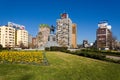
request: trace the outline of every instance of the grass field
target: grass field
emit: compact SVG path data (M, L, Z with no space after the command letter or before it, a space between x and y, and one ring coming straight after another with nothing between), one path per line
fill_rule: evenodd
M28 64L0 64L0 80L120 80L120 64L111 63L98 60L82 57L74 55L64 53L60 52L47 52L46 55L50 65L46 66L26 65Z

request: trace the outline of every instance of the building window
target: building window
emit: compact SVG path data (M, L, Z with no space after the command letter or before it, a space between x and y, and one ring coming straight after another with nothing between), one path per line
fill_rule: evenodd
M99 38L99 40L105 40L105 38Z

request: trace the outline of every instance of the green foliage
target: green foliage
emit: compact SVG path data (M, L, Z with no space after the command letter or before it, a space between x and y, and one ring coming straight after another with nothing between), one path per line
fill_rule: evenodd
M120 52L116 52L108 51L101 51L101 53L108 55L120 56Z
M2 51L3 47L0 43L0 51Z
M96 50L95 51L93 50L87 49L83 49L81 50L73 51L65 50L61 52L63 52L77 55L91 58L101 60L108 61L109 62L120 63L120 60L108 59L106 58L106 54L110 54L108 55L115 53L113 52L108 53L110 52L104 52ZM116 54L118 54L117 52Z
M50 28L48 24L40 24L40 27L45 27Z
M88 52L95 53L99 53L103 54L108 55L120 56L120 52L113 52L110 50L106 50L108 51L103 50L91 49L82 49L81 52Z
M95 49L83 49L80 51L85 52L95 52L100 53L102 51Z
M45 51L50 51L50 48L49 47L45 47Z
M46 47L45 50L48 51L66 51L67 49L67 47L63 47L51 46L50 48Z
M83 56L96 59L103 60L104 60L106 56L104 54L96 53L87 52L85 51L86 52L80 51L75 51L74 53L72 52L74 54L81 56Z
M0 43L0 49L3 49L3 47Z

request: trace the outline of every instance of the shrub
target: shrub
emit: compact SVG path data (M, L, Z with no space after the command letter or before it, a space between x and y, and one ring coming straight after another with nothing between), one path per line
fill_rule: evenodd
M108 55L113 55L120 56L120 52L116 52L106 51L101 51L101 53Z
M96 52L89 50L84 49L80 51L80 50L78 50L73 52L73 51L68 51L68 50L63 51L67 53L74 54L74 55L79 55L79 56L89 57L89 58L98 59L98 60L104 60L104 61L114 62L114 63L119 63L120 64L120 60L109 59L109 58L106 58L106 53L108 53L108 52L105 52L105 54L100 51L96 51ZM112 52L113 55L113 52ZM117 53L114 53L117 54ZM110 54L110 53L109 54Z
M0 43L0 50L4 49L3 48L3 47Z
M59 51L59 48L56 46L52 46L51 48L50 46L50 51Z
M67 49L67 47L63 47L51 46L50 49L50 51L60 51L65 52Z
M97 53L101 53L107 55L111 55L120 56L120 52L113 52L109 50L107 51L103 51L91 49L82 49L81 52L86 52Z
M67 53L73 54L81 56L83 56L96 59L103 60L104 60L106 56L105 55L100 53L90 52L86 50L82 50L82 51L79 50L74 52L70 51L64 51Z
M45 51L50 51L50 48L49 47L45 47Z

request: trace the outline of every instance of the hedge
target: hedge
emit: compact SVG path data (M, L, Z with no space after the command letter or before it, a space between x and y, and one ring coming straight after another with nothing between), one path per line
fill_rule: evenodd
M65 47L62 47L52 46L50 48L48 47L45 48L46 51L65 51L69 48Z

